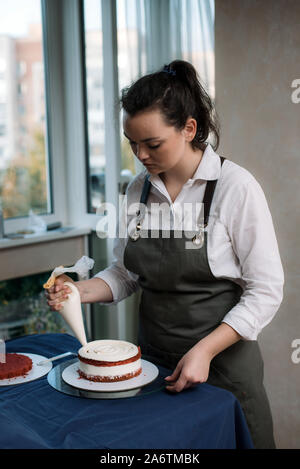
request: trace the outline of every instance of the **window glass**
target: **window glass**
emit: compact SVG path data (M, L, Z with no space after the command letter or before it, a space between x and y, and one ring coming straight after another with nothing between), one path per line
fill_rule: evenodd
M103 78L102 28L101 8L101 4L100 0L84 0L84 46L85 63L86 93L88 144L88 165L89 179L88 183L89 199L89 212L94 213L99 205L105 201L105 158L104 119Z
M20 278L12 279L0 282L0 339L7 340L20 336L30 334L53 333L68 333L73 335L73 333L67 325L60 314L55 311L51 311L47 303L43 288L43 284L47 281L51 272L33 275Z
M169 33L167 40L168 56L163 58L159 50L155 49L154 54L159 63L159 67L176 59L186 60L192 63L196 69L204 86L213 99L215 94L214 81L214 0L170 0L168 4L167 14L169 18L165 18L166 29ZM157 45L156 36L160 37L162 20L160 16L164 6L162 3L151 3L151 0L117 0L118 53L119 91L143 75L157 69L151 62L150 56ZM123 173L121 177L124 183L142 169L142 165L134 157L128 141L123 135L122 124L120 122L121 136L122 164ZM152 15L156 18L154 22Z
M146 73L147 66L146 57L145 26L145 17L144 2L138 2L135 0L117 0L118 58L119 96L123 88L128 86L139 77ZM121 119L123 115L120 115L121 163L121 192L124 193L129 182L139 169L139 165L133 154L127 138L124 137Z
M211 97L215 99L215 68L214 37L214 0L180 0L181 17L180 22L180 35L176 34L175 27L178 31L178 20L175 16L176 11L173 11L171 17L171 28L174 37L180 36L181 52L183 60L189 61L193 64L197 71L203 84ZM174 41L172 46L176 46L176 41Z
M89 153L88 158L89 179L88 183L89 199L89 212L95 212L100 203L105 201L105 152L103 82L103 66L101 4L100 0L84 0L84 24L86 89L88 144ZM212 98L214 98L214 4L213 0L173 0L168 3L168 24L169 38L168 43L169 61L179 58L191 61L199 73L202 81ZM119 97L123 88L129 85L141 76L148 72L149 62L147 55L151 49L159 25L153 21L152 15L158 17L161 10L161 4L147 0L116 0L117 10L117 23L118 75ZM141 170L142 166L134 156L127 139L124 138L120 112L121 172L120 179L121 183L120 192L124 193L126 187L135 174Z
M2 206L4 218L27 216L30 210L39 214L51 213L50 187L46 138L46 107L41 5L40 0L11 0L7 2L1 1L0 6L0 199Z

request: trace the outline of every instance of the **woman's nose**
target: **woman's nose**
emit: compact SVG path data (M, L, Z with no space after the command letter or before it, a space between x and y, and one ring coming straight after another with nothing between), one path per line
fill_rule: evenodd
M143 147L139 145L137 147L136 154L137 158L142 162L146 160L149 156L146 148Z

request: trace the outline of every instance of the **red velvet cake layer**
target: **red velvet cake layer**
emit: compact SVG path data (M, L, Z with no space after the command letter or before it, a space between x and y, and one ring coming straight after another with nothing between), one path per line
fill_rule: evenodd
M123 381L137 376L141 374L142 368L141 368L136 371L132 373L128 373L124 375L120 376L108 377L109 376L104 377L96 376L92 376L90 375L88 376L79 369L78 370L79 376L90 381L99 382L114 382Z
M15 353L7 353L6 356L6 363L0 363L0 379L7 379L15 377L24 375L32 369L32 360L28 357L24 355Z

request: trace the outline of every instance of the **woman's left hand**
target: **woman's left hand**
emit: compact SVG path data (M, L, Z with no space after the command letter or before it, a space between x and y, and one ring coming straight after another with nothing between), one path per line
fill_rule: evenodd
M164 379L171 384L165 387L168 390L174 392L179 392L196 384L206 382L208 378L211 359L213 358L206 348L202 346L201 341L200 341L181 358L172 374Z

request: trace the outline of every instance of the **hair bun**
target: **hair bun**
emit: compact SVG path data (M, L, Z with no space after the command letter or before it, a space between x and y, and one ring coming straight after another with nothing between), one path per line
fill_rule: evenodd
M171 65L165 65L162 71L163 72L173 76L176 76L176 70L172 70L170 66Z
M177 59L167 64L166 64L157 71L146 75L140 78L128 88L123 89L121 101L124 110L132 117L143 110L156 109L160 111L168 125L174 126L177 129L183 129L188 118L191 117L197 121L197 132L191 144L194 149L203 149L208 138L213 135L215 141L212 145L215 151L219 143L219 126L218 117L211 99L202 85L197 72L193 65L186 61Z

